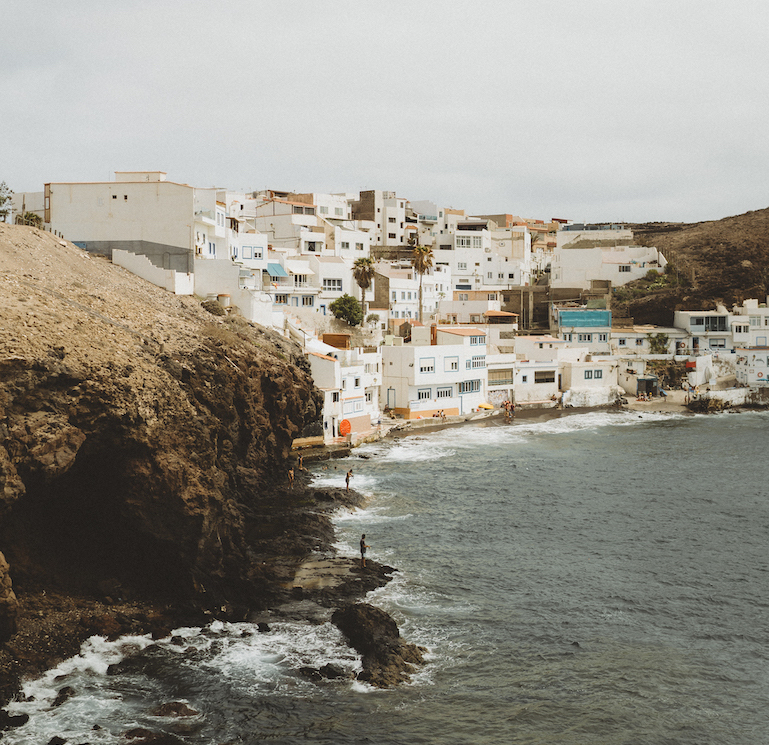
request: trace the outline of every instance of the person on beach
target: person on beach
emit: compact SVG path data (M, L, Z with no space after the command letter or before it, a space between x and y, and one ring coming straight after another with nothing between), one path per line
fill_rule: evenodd
M365 543L366 535L362 534L360 542L361 564L361 568L365 568L366 564L366 549L371 547Z
M303 455L299 455L298 464L299 471L300 470L304 470L303 467Z
M289 488L293 488L294 478L294 470L295 469L291 468L288 471L288 476Z
M349 487L350 479L351 479L353 475L352 471L352 467L346 474L345 480L346 486L346 490L349 491Z

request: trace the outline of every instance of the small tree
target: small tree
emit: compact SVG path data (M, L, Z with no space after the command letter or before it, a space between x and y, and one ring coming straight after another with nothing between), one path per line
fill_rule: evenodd
M363 320L364 314L360 303L352 295L345 294L330 304L329 308L334 317L345 321L351 326L358 326Z
M0 185L0 219L4 222L6 221L11 207L11 199L13 192L4 181Z
M379 314L371 313L366 318L366 323L372 324L376 324L379 322L380 318Z

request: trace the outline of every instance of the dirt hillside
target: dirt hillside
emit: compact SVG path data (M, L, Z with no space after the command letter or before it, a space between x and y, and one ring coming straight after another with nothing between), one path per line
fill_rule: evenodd
M717 220L691 224L651 223L630 225L638 244L659 247L671 264L671 281L665 286L646 291L642 281L635 286L640 290L635 296L612 304L616 315L632 316L637 323L671 324L675 309L713 309L716 303L723 303L728 307L747 298L757 298L763 302L769 292L769 208Z

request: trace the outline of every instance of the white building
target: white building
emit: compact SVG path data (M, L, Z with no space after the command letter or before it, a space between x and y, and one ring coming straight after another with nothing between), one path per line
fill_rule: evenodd
M759 304L758 299L746 299L742 306L734 306L732 311L731 324L734 344L747 347L761 347L769 345L769 308L766 303Z
M674 318L674 326L685 331L689 337L689 347L693 355L721 350L731 350L734 346L732 335L732 320L731 315L722 305L716 311L675 311ZM745 325L738 322L738 326Z
M517 336L514 341L516 360L516 374L514 388L515 404L546 407L555 405L560 398L560 367L559 356L560 350L569 348L566 341L550 336Z
M327 442L339 437L351 436L353 442L371 433L380 417L379 390L382 382L381 369L381 352L377 349L338 349L315 342L313 347L322 347L322 351L307 353L316 386L324 393L323 424L324 438Z
M615 287L644 277L651 270L662 274L668 262L658 249L640 246L615 246L611 247L577 248L561 248L556 250L552 257L550 283L553 288L573 288L590 289L594 281L609 281Z
M431 328L417 327L412 330L412 344L403 344L401 339L388 336L382 349L383 378L382 383L382 400L389 410L408 419L431 417L441 411L448 415L468 414L486 402L487 375L485 333L479 329L435 328L435 338L431 339Z
M766 387L769 383L769 346L753 346L736 348L736 378L739 385L751 387Z
M688 354L689 336L684 330L672 327L660 327L652 325L636 325L629 327L613 328L610 333L610 353L615 356L619 355ZM668 340L664 345L664 351L659 348L665 336ZM652 344L653 338L657 342Z

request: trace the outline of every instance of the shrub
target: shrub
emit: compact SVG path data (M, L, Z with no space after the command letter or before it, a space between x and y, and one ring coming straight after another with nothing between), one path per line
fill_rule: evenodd
M345 294L330 304L329 308L334 317L345 321L351 326L358 326L363 320L363 310L360 303L352 295Z

